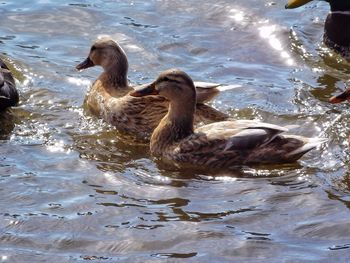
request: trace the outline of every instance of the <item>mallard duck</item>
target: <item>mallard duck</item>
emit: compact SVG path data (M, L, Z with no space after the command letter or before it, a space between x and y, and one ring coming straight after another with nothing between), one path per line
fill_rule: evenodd
M19 99L18 91L16 89L15 81L9 69L0 57L0 111L2 111L8 108L9 107L14 106L18 103Z
M130 96L141 97L151 94L158 94L166 98L170 101L169 111L156 128L151 136L150 147L151 154L157 157L161 157L178 165L192 165L203 168L228 169L235 166L245 165L290 163L295 161L322 142L323 139L311 138L289 135L281 135L282 132L287 132L286 128L275 125L252 120L222 121L202 126L194 130L193 124L196 100L196 92L192 79L184 72L176 69L172 69L161 73L155 81L139 90L132 92Z
M325 22L324 35L324 43L329 47L334 50L348 60L350 59L350 1L346 0L327 0L331 7L331 11L328 15ZM314 0L289 0L285 8L295 8L303 5Z
M134 137L138 140L149 140L151 133L157 126L159 122L167 112L169 102L163 97L157 95L143 98L130 97L129 93L135 89L129 85L127 78L128 64L127 56L124 51L116 42L109 38L102 38L94 43L86 60L75 67L80 70L99 65L104 71L93 84L86 97L86 105L89 111L95 115L101 117L106 121L114 126L120 131ZM196 107L196 121L217 121L227 119L229 116L203 103L218 95L217 84L206 85L205 83L200 83L202 87L197 87L198 95Z
M346 88L343 92L338 95L332 97L328 100L332 103L340 103L346 100L349 100L350 98L350 86Z

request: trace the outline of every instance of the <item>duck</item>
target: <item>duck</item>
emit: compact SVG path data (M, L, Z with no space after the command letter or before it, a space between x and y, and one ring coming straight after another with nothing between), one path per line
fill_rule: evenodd
M0 112L4 111L8 108L14 106L16 106L19 100L19 95L17 90L16 87L15 81L11 72L3 60L0 57Z
M169 103L164 97L157 95L146 97L135 97L128 95L136 88L129 85L127 76L128 70L128 62L126 54L119 44L110 37L104 37L97 40L91 47L88 57L75 68L80 71L95 66L101 66L104 70L93 84L86 96L84 104L89 112L103 119L108 123L112 125L120 132L127 135L131 135L135 139L139 141L148 141L153 131L167 112ZM196 112L195 116L196 122L204 122L219 121L228 119L229 115L221 112L206 104L205 103L211 100L219 93L218 84L212 83L200 82L197 86L197 96Z
M289 129L280 126L253 120L228 120L211 123L194 129L194 119L196 100L196 90L192 79L183 71L176 69L171 69L161 73L155 81L150 84L132 92L130 96L141 97L146 97L152 94L158 94L170 100L169 110L152 134L150 142L150 152L154 157L174 164L181 167L192 167L208 169L229 169L242 166L292 163L323 142L323 138L309 138L293 135L282 135Z
M330 4L331 12L327 16L325 23L323 41L325 45L332 49L343 57L348 61L350 61L350 1L344 0L325 0ZM296 8L306 4L314 0L289 0L285 7L288 9Z

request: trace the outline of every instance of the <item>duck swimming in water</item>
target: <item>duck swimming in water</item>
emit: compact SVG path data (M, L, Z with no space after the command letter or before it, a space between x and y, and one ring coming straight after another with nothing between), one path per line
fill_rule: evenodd
M223 121L210 124L194 129L193 124L196 100L196 90L190 77L183 71L173 69L164 72L152 83L142 89L132 92L130 96L141 97L153 94L158 94L168 99L170 103L168 113L161 121L151 136L150 149L152 155L169 160L178 165L189 165L204 168L227 169L242 165L273 164L291 163L297 160L306 153L317 146L324 140L316 138L307 138L291 135L281 135L281 133L286 132L286 128L275 125L252 120Z
M14 106L18 103L19 99L19 95L18 92L16 88L15 81L9 69L2 59L0 57L0 111L3 111L8 108Z
M80 70L99 65L104 71L93 84L86 97L85 102L89 111L95 115L101 117L107 122L115 126L117 130L132 136L138 140L148 141L153 131L167 112L169 103L164 97L156 95L147 97L133 97L128 94L135 89L130 86L127 79L128 61L125 52L116 42L109 38L102 38L94 43L91 48L88 58L84 61L75 67ZM197 122L206 121L220 121L228 119L227 115L203 103L210 100L219 93L217 84L206 85L206 83L200 83L203 87L197 87L198 93L195 118Z
M325 23L324 30L324 43L329 47L334 50L341 55L350 62L350 0L325 0L330 4L331 12L327 16ZM286 6L289 10L291 8L296 8L314 0L289 0Z

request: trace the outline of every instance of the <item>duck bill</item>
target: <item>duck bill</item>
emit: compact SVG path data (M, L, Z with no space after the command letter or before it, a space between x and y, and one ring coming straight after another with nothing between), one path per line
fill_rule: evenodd
M313 1L311 0L288 0L288 2L285 6L286 9L290 9L297 8L306 4L307 3Z
M142 86L136 90L130 93L131 96L136 97L141 97L151 95L158 95L159 93L155 88L155 83L150 83L152 84L147 84Z
M350 98L350 85L344 92L336 96L331 97L329 100L330 103L335 103L333 104L344 102L342 101L349 100Z
M91 59L89 57L82 62L76 66L77 71L78 70L81 70L89 68L95 66Z

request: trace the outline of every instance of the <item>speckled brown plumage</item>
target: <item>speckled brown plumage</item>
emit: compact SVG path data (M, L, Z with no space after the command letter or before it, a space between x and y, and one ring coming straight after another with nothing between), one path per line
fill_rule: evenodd
M230 121L226 123L228 132L226 136L222 136L217 128L213 125L204 132L199 129L189 136L181 140L177 143L169 142L169 136L164 136L163 140L158 139L157 144L162 146L155 151L152 151L155 155L164 157L172 160L179 164L188 164L213 168L230 168L239 165L272 164L287 163L296 161L304 154L314 147L308 147L304 150L296 151L308 143L308 138L298 137L291 137L278 135L286 130L281 127L279 128L264 127L265 123L260 123L255 121L251 121L251 125L241 125L240 121ZM259 123L259 128L253 127ZM176 131L176 127L170 130ZM237 139L235 143L231 145L231 143ZM234 129L229 128L234 126Z
M109 38L105 38L97 41L92 47L88 58L76 67L80 70L97 65L101 65L104 71L94 83L87 95L85 101L86 108L93 114L102 118L107 122L115 126L117 130L132 136L139 140L149 140L153 131L167 112L169 103L164 97L158 96L143 97L135 98L127 94L135 90L127 84L127 77L128 63L125 53L118 44ZM228 119L228 115L221 112L203 103L217 95L219 91L214 86L209 88L199 88L197 108L195 116L195 123L204 122L219 121Z

